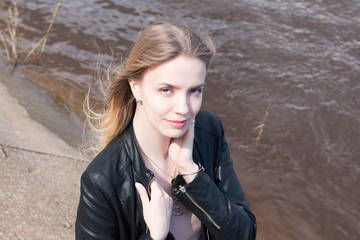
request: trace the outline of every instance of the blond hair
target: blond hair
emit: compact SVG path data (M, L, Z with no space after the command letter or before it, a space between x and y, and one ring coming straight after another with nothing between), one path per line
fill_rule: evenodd
M101 114L97 114L90 109L88 104L86 114L90 120L98 119L96 126L92 124L92 128L98 131L99 135L98 150L100 150L122 133L131 121L135 111L136 103L129 84L129 79L141 81L146 72L156 67L181 55L192 57L196 57L202 60L208 67L215 53L215 48L213 43L209 36L203 35L186 25L182 24L177 25L166 22L159 22L150 25L142 30L140 34L135 41L127 59L123 64L116 77L110 83L107 93L108 97L105 103L105 111ZM89 113L93 113L91 117Z

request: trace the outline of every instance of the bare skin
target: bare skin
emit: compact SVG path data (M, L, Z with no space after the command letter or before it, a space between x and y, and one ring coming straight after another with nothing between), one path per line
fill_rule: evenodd
M178 138L174 139L171 139L168 151L169 156L173 163L176 167L180 173L193 173L198 170L198 166L194 162L192 156L193 151L194 131L194 123L191 124L186 132L183 137ZM191 183L197 174L192 174L184 176L183 177L187 183Z

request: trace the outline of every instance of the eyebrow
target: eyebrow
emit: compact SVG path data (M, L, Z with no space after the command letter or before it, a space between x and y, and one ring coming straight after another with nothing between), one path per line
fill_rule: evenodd
M205 83L198 85L193 88L201 88L205 87Z
M167 83L159 83L158 86L170 87L171 88L178 89L178 87L174 85ZM196 88L204 88L205 84L206 83L202 83L202 84L191 87L190 87L191 89Z

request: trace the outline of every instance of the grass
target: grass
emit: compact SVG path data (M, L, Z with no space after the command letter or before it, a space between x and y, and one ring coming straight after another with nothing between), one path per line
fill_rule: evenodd
M6 11L5 8L5 4L4 0L2 0L1 5L4 21L7 27L7 32L3 33L0 30L0 39L4 48L8 62L13 64L15 68L19 62L18 45L18 37L17 30L19 19L19 12L16 1L13 1ZM37 63L39 59L43 54L47 39L50 32L53 26L55 20L58 13L63 0L60 0L56 7L51 21L45 34L31 49L22 61L23 65L31 58L33 62Z
M263 120L261 124L257 127L254 129L259 129L258 136L257 134L256 142L254 148L254 158L256 164L256 155L260 140L262 135L266 120L270 110L271 104L272 103L269 103Z
M15 67L16 66L18 62L18 54L17 47L18 40L17 31L18 23L19 11L15 0L7 9L7 15L6 13L4 0L2 0L1 3L2 12L5 23L7 27L7 34L2 34L0 31L0 38L2 42L7 58L8 62L13 63Z
M28 60L31 55L33 57L33 61L38 61L39 57L41 57L43 53L47 38L53 25L59 10L63 0L59 0L61 1L57 4L55 11L54 11L52 19L49 26L48 27L47 31L43 37L35 44L26 56L23 61L23 64ZM38 50L36 53L34 52L37 50Z

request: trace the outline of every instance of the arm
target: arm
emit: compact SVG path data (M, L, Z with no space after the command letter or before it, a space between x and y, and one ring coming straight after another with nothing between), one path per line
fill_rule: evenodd
M75 229L76 239L79 240L92 240L99 239L103 240L118 239L122 238L129 239L130 230L128 231L119 229L118 219L114 210L111 206L109 202L91 178L85 172L81 178L81 193L80 200L77 212L77 216ZM149 232L140 235L138 239L141 240L154 240L151 237ZM166 238L168 240L174 239L170 232Z
M80 200L77 212L76 227L75 231L76 235L76 239L80 240L85 239L118 239L119 234L118 231L118 226L115 213L108 202L104 196L89 176L85 172L81 178L81 191Z
M256 235L256 221L255 217L251 212L248 205L248 201L242 190L241 186L236 176L230 156L228 145L224 136L224 132L221 125L221 135L216 154L216 166L215 179L211 179L206 172L199 172L193 180L188 183L180 174L175 180L172 187L172 193L179 198L188 209L195 213L202 222L217 239L255 239Z

